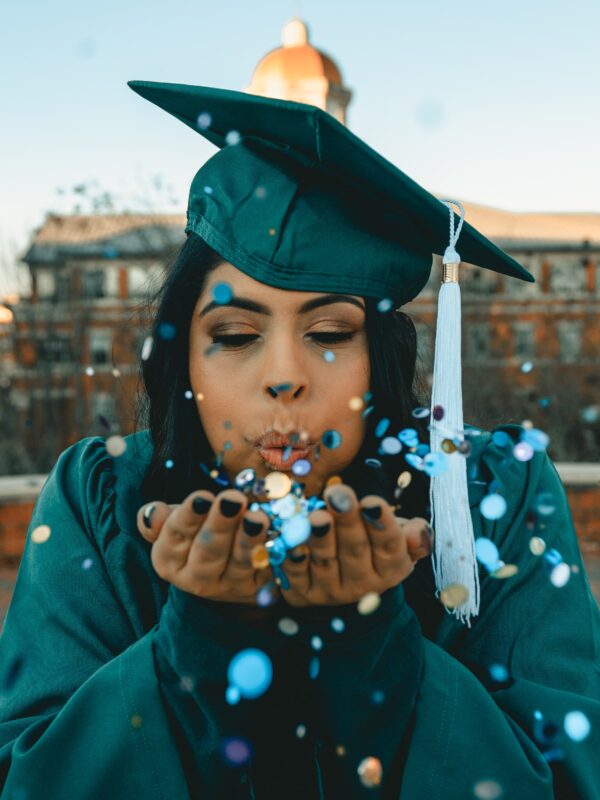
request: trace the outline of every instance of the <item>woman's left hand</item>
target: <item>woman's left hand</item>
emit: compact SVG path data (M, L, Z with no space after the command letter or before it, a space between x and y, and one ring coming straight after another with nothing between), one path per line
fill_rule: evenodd
M356 602L368 592L381 593L405 580L414 570L416 561L430 554L432 549L433 532L424 518L403 519L395 516L392 508L383 498L373 495L364 497L359 503L351 487L339 484L325 490L323 495L329 508L313 511L309 517L313 530L308 542L291 551L283 566L291 588L281 591L286 602L293 606L350 604ZM365 509L375 509L376 517L364 515ZM319 526L328 525L329 528L319 536Z

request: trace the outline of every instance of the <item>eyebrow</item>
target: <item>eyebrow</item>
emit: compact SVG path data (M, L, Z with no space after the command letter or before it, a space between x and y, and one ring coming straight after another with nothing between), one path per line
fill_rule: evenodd
M234 307L255 312L264 314L268 316L272 315L271 310L267 307L251 299L238 296L234 296L225 304L218 303L214 300L208 303L199 313L199 317L203 317L215 308ZM304 314L317 308L324 306L342 302L351 304L365 311L365 306L354 298L349 296L337 294L328 294L307 301L300 306L299 313Z

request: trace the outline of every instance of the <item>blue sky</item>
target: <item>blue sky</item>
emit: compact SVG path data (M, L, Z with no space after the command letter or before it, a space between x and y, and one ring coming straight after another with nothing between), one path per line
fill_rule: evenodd
M189 183L200 164L216 150L201 137L132 92L125 83L132 78L243 89L249 82L255 65L266 52L280 44L282 25L297 14L309 23L312 43L334 58L354 96L347 119L352 130L431 191L512 210L600 212L600 3L590 0L566 2L530 0L489 1L405 0L257 0L250 2L105 0L93 3L82 0L14 0L0 11L0 89L2 98L0 180L0 249L10 240L22 246L49 209L62 210L56 188L96 179L103 188L121 194L136 191L156 173L172 186L176 202L163 210L184 212Z

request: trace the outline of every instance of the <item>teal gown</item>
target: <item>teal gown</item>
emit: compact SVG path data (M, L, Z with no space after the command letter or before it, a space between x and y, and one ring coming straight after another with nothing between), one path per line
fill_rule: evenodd
M475 534L493 539L504 562L518 565L518 575L500 581L480 565L481 607L470 629L458 622L436 601L430 559L422 559L406 582L386 592L377 611L361 617L354 606L256 609L202 600L168 585L153 572L149 545L135 528L141 481L152 448L146 431L127 437L127 451L116 459L107 454L102 437L85 438L62 453L38 498L0 644L0 793L1 800L148 800L302 798L393 798L423 800L600 798L599 612L585 573L564 489L550 457L538 451L530 462L507 461L488 431L475 438L469 461L469 495ZM273 684L260 698L226 702L227 666L237 651L254 646L268 654L273 664ZM551 583L545 557L530 552L531 527L528 515L540 491L552 493L557 507L536 532L575 569L565 586ZM482 517L478 505L494 478L508 502L507 513L495 522ZM356 771L367 757L380 759L383 778L378 786L366 787ZM244 765L231 765L223 755L229 738L245 740L252 754ZM295 637L283 634L276 624L282 616L292 617L300 627ZM42 523L52 530L46 542L33 542L31 532ZM344 619L343 633L331 629L333 616ZM314 635L322 637L322 650L313 649ZM517 438L520 427L502 427Z

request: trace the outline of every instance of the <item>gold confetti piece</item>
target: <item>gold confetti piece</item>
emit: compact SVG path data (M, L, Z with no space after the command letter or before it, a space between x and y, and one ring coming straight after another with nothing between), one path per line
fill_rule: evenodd
M198 392L196 395L196 399L199 401L205 400L204 399L205 397L203 393L202 392Z
M382 765L380 759L373 757L367 757L360 762L357 771L360 778L361 782L365 787L370 788L377 786L381 783L382 773Z
M279 620L278 625L279 630L286 635L292 636L298 633L299 627L298 623L290 617L284 617Z
M362 597L358 602L358 612L363 615L367 615L373 613L379 606L381 602L380 595L375 592L369 592Z
M257 544L251 550L250 554L252 566L256 569L262 569L268 567L269 563L269 554L264 544Z
M503 790L499 783L493 780L484 780L484 781L477 782L473 788L474 796L479 800L498 800L503 794Z
M114 457L119 457L124 453L127 447L127 443L123 437L119 435L113 435L106 439L105 445L108 453Z
M284 473L277 471L275 471L268 474L265 479L265 491L268 495L270 499L278 499L283 497L290 492L292 485L291 479Z
M464 603L468 599L469 593L467 588L461 584L448 584L440 593L440 600L446 608L454 608Z
M132 727L137 729L141 728L143 721L141 716L137 714L134 714L130 719L130 720Z
M517 565L511 564L504 564L496 570L490 573L490 576L497 579L503 579L511 577L518 573L519 569Z
M213 479L218 477L219 473L217 469L212 469L209 474L212 479L213 477Z
M42 543L46 542L49 538L51 534L51 530L49 526L45 524L38 526L32 531L31 538L33 542L38 543Z
M115 368L112 369L112 375L115 377L120 377L121 375L121 373L119 369L115 367Z
M349 399L348 405L350 410L357 411L362 410L364 403L361 397L355 396Z
M345 746L339 744L336 748L336 754L340 757L344 757L346 754L346 750Z
M456 452L457 448L453 441L450 439L444 439L441 444L441 447L444 452L450 454Z
M274 236L276 233L276 229L274 228L270 228L269 231L269 235Z
M542 538L538 537L532 537L529 542L529 548L531 552L535 555L540 555L544 553L546 548L546 543Z
M397 480L397 484L400 488L404 489L408 487L412 480L412 476L410 472L406 471L399 474Z
M337 475L334 475L329 478L326 482L325 487L327 487L340 484L343 482L341 477Z

